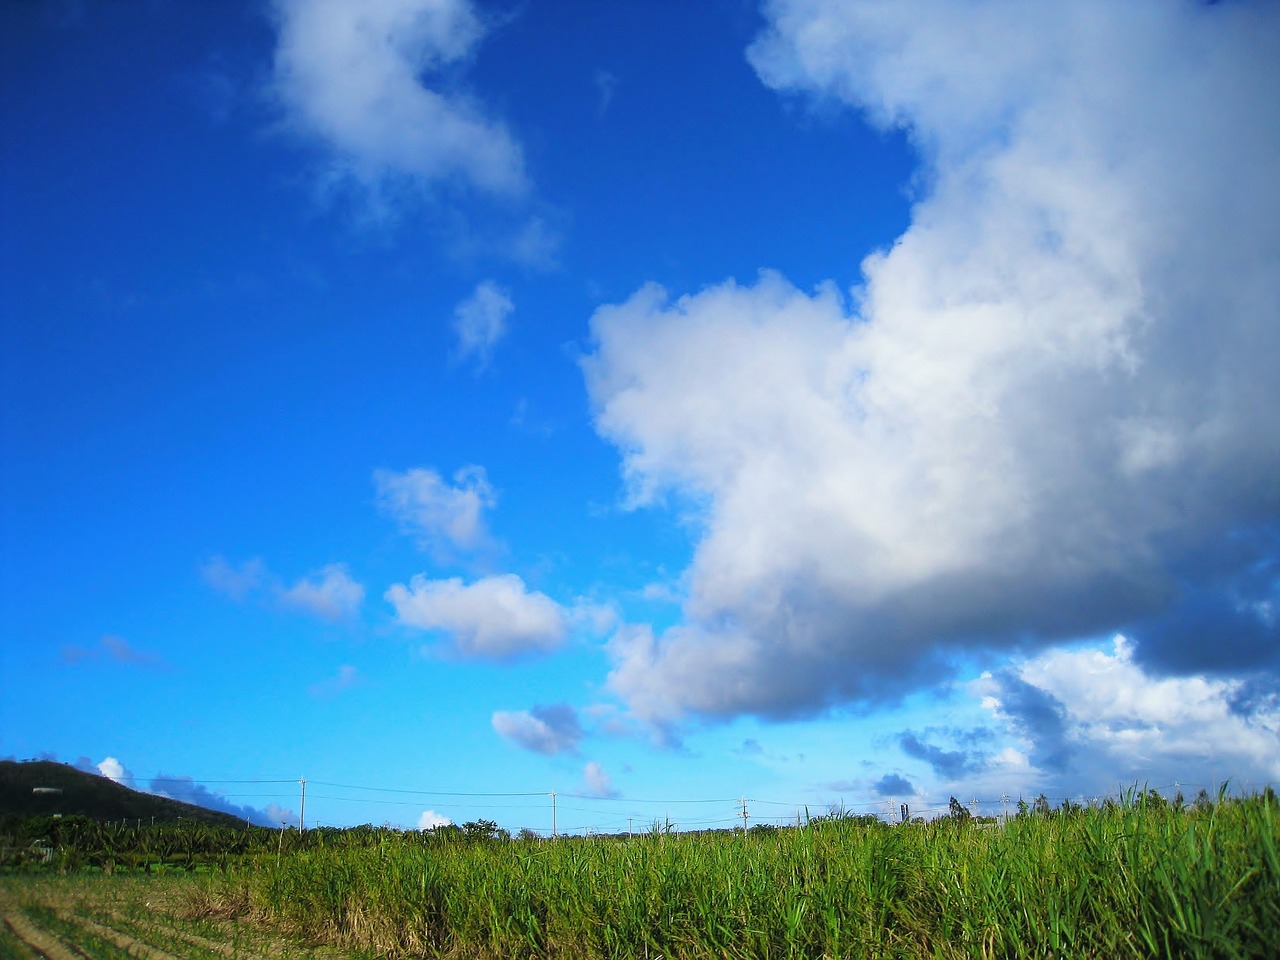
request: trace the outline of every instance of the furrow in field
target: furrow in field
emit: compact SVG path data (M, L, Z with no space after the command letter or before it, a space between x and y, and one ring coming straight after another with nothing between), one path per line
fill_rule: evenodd
M250 951L240 942L218 942L158 920L130 919L117 912L111 915L113 923L123 924L151 936L166 937L171 940L181 942L194 949L210 956L232 958L236 960L272 960L268 954Z
M145 960L183 960L183 958L167 952L116 929L79 915L60 909L56 915L65 923L85 930L108 942L112 943L130 955L137 955Z
M17 910L5 909L0 919L13 933L24 944L37 955L50 960L93 960L85 954L66 944L54 933L42 927Z

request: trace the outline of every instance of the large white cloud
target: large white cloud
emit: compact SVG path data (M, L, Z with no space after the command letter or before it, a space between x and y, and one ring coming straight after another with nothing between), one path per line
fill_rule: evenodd
M394 584L384 595L395 608L398 621L405 626L447 634L460 655L490 659L506 659L519 654L553 650L565 640L570 624L570 616L560 605L541 592L528 590L523 580L513 573L482 578L466 585L460 578L430 579L422 575L414 576L408 585Z
M664 721L686 713L798 715L841 701L891 696L945 669L954 649L1040 643L1133 625L1152 664L1223 669L1273 669L1279 644L1262 606L1275 595L1276 518L1280 516L1280 322L1280 181L1273 174L1280 147L1280 9L1263 4L842 2L783 0L767 5L770 26L749 54L763 80L777 88L836 98L863 109L873 121L908 128L924 164L910 228L888 250L868 257L851 303L832 286L804 293L770 272L746 287L730 281L675 300L652 285L593 316L594 353L583 362L599 432L619 446L632 498L642 504L671 489L684 495L701 522L683 623L661 634L633 625L614 637L612 686L640 713ZM1203 608L1214 638L1186 633L1187 606Z
M521 150L503 124L486 116L472 98L446 85L441 71L470 55L486 30L469 0L275 0L279 32L272 85L291 126L329 151L336 171L376 189L388 179L406 179L423 184L457 180L496 194L516 194L527 187Z

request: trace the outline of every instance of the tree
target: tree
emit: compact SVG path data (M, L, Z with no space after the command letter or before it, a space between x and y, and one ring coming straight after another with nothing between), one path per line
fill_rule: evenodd
M951 796L949 802L949 815L951 819L959 823L963 823L969 821L973 815L970 812L955 796Z

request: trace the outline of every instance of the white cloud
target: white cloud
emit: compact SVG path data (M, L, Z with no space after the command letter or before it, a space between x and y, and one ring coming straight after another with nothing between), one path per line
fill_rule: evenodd
M117 783L135 789L135 781L133 773L124 766L117 758L108 756L96 765L101 775Z
M489 279L480 283L470 296L455 308L453 326L458 342L458 355L464 359L473 357L481 368L487 366L494 348L507 332L507 319L514 309L514 305L507 293Z
M614 788L610 777L601 764L595 761L590 761L585 765L583 774L584 778L583 793L593 797L602 798L616 797L618 793Z
M472 97L448 88L441 80L441 70L470 56L486 30L468 0L275 0L279 34L271 86L293 130L327 149L336 175L350 177L374 191L398 179L429 185L443 181L461 181L495 194L515 195L527 188L521 150L503 124L487 117Z
M1158 2L1051 4L776 0L766 8L770 26L750 55L763 80L777 88L839 99L910 132L924 165L910 227L889 250L869 257L851 304L831 285L806 294L770 272L747 287L729 281L675 301L653 285L592 317L595 352L583 362L598 431L618 446L632 502L649 503L668 490L681 494L701 525L681 624L658 635L642 625L624 628L614 640L611 686L641 714L664 721L692 713L802 715L841 701L889 698L944 673L955 648L1046 642L1135 624L1148 660L1183 665L1207 655L1219 669L1275 669L1276 627L1240 612L1270 601L1275 581L1255 573L1277 545L1267 526L1280 512L1280 439L1267 425L1280 421L1280 326L1274 322L1280 295L1280 114L1272 64L1280 53L1280 11L1246 2L1212 7ZM1189 631L1179 609L1204 594L1220 603L1214 630Z
M492 726L497 733L524 749L543 754L575 753L583 732L576 713L572 707L562 704L536 707L529 711L496 711L492 717Z
M520 576L508 574L482 578L466 585L460 578L431 580L422 575L415 576L407 587L396 583L386 593L386 599L394 606L399 623L424 630L439 631L449 635L457 652L468 657L503 659L524 653L548 651L560 646L566 635L570 621L565 610L542 592L528 591Z
M452 821L448 818L430 809L423 811L418 820L417 829L423 831L429 831L439 827L451 825Z
M1134 661L1134 644L1119 635L1110 650L1054 648L998 674L986 674L971 686L994 718L1011 728L1020 738L1019 748L1006 751L1015 760L1032 763L1029 773L1042 782L1061 782L1101 794L1131 784L1165 787L1177 781L1197 781L1211 788L1210 779L1230 779L1239 786L1280 780L1280 702L1274 694L1245 706L1246 685L1240 680L1202 677L1153 676Z
M482 467L468 466L457 471L450 486L435 470L416 468L400 473L380 469L374 475L379 507L397 520L403 529L416 535L422 548L439 553L459 550L473 551L488 545L488 536L483 520L483 512L496 505L497 497Z
M329 620L334 621L355 616L364 600L365 588L352 578L343 564L330 564L302 579L280 594L281 600L287 605Z

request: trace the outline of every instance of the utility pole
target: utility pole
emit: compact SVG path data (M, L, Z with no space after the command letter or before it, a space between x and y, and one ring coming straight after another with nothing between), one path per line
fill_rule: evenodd
M748 826L748 815L747 800L745 797L740 799L741 805L741 809L740 814L742 818L744 834L747 832Z
M552 821L553 819L552 827L553 827L552 831L553 839L557 837L556 805L556 799L557 795L554 791L550 793L552 801Z
M633 831L632 827L633 823L633 818L629 816L628 821L628 835L630 839L633 835Z
M305 828L305 808L306 778L300 778L301 792L300 810L299 821L299 833L303 832Z

